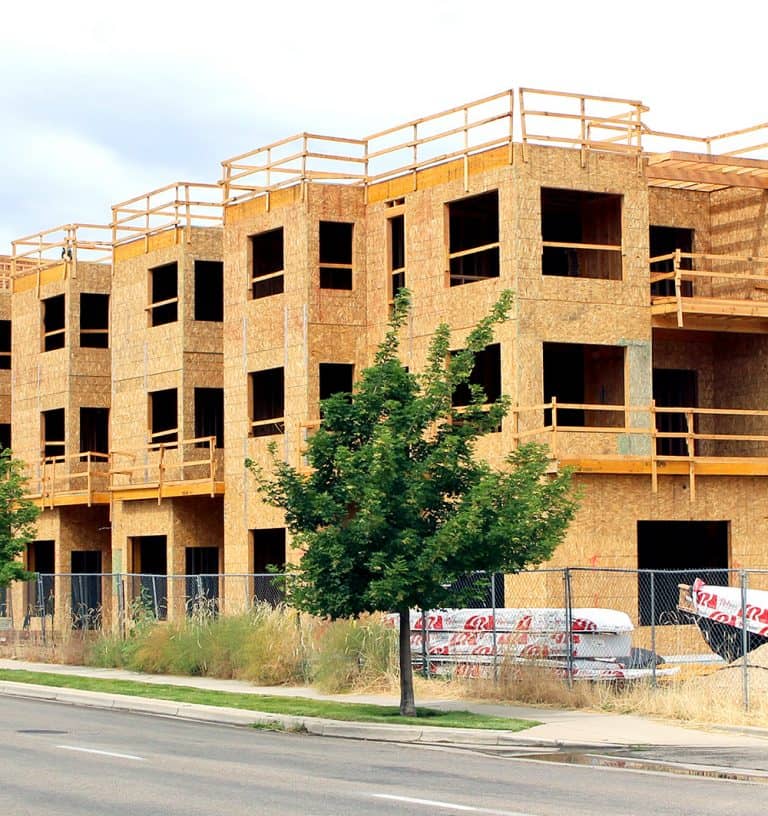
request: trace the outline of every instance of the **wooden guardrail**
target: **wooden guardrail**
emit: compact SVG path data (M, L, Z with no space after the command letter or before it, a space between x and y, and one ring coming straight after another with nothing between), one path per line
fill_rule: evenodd
M650 258L651 273L650 278L651 285L669 280L674 282L674 295L651 295L652 304L669 297L675 297L677 324L680 328L684 325L684 315L686 311L702 311L707 307L695 308L691 299L738 301L748 302L758 285L768 290L768 258L723 254L683 252L679 250ZM690 295L684 292L683 282L705 281L710 283L709 292L704 293L692 288ZM729 271L718 271L701 266L724 264L733 268ZM673 266L670 271L654 271L653 267L661 264ZM745 269L764 269L763 273L739 271ZM693 264L702 264L699 268L682 268ZM738 315L738 306L733 306L732 313ZM768 301L765 309L768 313ZM717 284L731 284L726 286Z
M511 407L509 415L513 426L512 435L514 447L525 441L537 440L549 445L553 458L578 459L581 454L586 458L601 458L587 452L580 452L575 440L581 434L597 434L618 437L646 438L648 453L621 454L617 445L615 453L603 458L639 458L649 463L653 491L657 492L659 471L669 462L687 463L691 498L695 497L697 465L708 463L742 465L746 460L765 459L768 467L768 410L732 409L684 406L659 406L653 401L647 405L610 405L560 402L555 397L551 401L535 405ZM562 421L562 412L587 412L591 417L588 425ZM712 444L705 452L701 443L737 443L741 454L721 453ZM673 440L680 452L661 452L657 440ZM611 424L596 421L595 414L612 414ZM764 433L749 432L749 426L756 423L765 425ZM675 417L678 428L665 428L665 417ZM706 419L709 430L700 430ZM743 453L751 446L752 453Z
M162 501L164 488L170 485L198 483L209 485L210 495L215 495L217 477L216 436L205 436L166 442L153 442L141 448L129 451L110 451L109 488L112 492L128 489L149 487L157 490L158 505ZM187 477L187 471L194 467L198 467L202 475ZM121 475L127 481L120 481Z
M53 507L61 497L79 495L83 497L88 506L92 505L95 493L107 490L109 455L92 451L68 455L43 457L40 461L39 474L30 480L30 495L40 498L43 507Z
M298 184L315 181L366 186L411 173L415 189L417 171L454 159L463 159L466 188L469 157L475 153L506 145L510 147L509 162L512 158L514 96L511 89L494 95L388 128L360 139L336 137L313 133L301 133L222 161L225 205Z
M193 226L221 226L223 222L223 209L221 197L221 188L217 183L179 182L172 183L116 204L112 205L111 240L115 246L144 238L147 249L149 240L152 235L172 229L185 229L188 240L190 235L189 228Z

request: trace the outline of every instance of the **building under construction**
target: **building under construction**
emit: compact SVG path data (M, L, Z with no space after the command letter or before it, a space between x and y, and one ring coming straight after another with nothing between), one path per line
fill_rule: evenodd
M318 423L320 399L351 387L383 336L395 291L406 285L414 301L403 344L404 364L419 372L436 324L450 323L456 349L505 288L515 291L514 314L478 359L473 376L490 399L507 393L513 406L498 432L481 439L479 452L497 464L522 441L548 443L555 467L573 467L584 495L580 509L554 564L648 569L765 567L768 511L768 161L759 157L768 142L768 124L706 137L653 130L647 107L636 101L519 88L358 139L303 133L223 161L221 175L203 183L174 183L114 205L102 224L70 224L13 241L0 292L0 441L29 465L29 492L44 510L26 564L37 573L118 573L164 575L253 574L292 558L281 513L264 504L243 464L246 457L268 465L270 442L290 464L301 467L306 437ZM184 585L168 590L164 609L183 608ZM107 604L110 582L104 580L88 602ZM229 603L223 586L215 585L223 608ZM67 589L49 587L54 604Z

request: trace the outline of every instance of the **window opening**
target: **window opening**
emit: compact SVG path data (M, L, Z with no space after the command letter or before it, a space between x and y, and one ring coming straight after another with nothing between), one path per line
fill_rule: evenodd
M65 312L65 295L61 294L43 300L43 351L49 351L64 348L66 337Z
M109 348L109 295L100 293L80 293L80 347Z
M55 540L39 540L30 542L27 548L27 570L38 574L39 580L26 582L25 587L25 607L28 614L38 617L45 615L53 615L55 607L54 583L55 563Z
M398 215L388 220L389 236L390 295L390 299L393 301L399 290L405 287L405 222L404 215Z
M286 533L285 528L264 528L251 530L253 544L254 562L253 570L256 575L269 572L271 567L282 571L286 563Z
M354 364L338 363L319 363L319 399L322 401L337 393L351 394L353 388L354 368Z
M65 408L59 408L42 412L43 426L43 453L44 457L63 457L65 454Z
M12 448L11 437L11 429L12 427L10 423L0 423L0 451Z
M698 375L696 370L670 369L653 369L653 394L657 408L698 408ZM656 438L656 454L664 456L689 456L686 436L688 429L688 421L685 411L670 413L656 412L656 431L662 433L679 434L674 437ZM693 433L698 432L698 414L693 414ZM694 439L691 454L697 454L698 441Z
M284 232L282 227L275 229L251 236L252 267L251 284L251 295L254 300L284 292Z
M284 433L284 376L283 367L250 373L251 385L251 436L258 437Z
M485 403L494 403L501 395L501 367L500 344L492 344L475 354L475 362L470 376L469 383L462 384L455 389L452 398L452 406L457 407L468 406L471 402L471 385L482 387L486 396Z
M80 407L80 452L90 452L106 454L109 452L109 409L102 407Z
M0 320L0 370L11 370L11 345L12 337L11 320Z
M621 426L625 423L623 411L600 410L593 405L624 405L624 347L563 343L543 343L543 362L544 402L557 401L557 427L610 427ZM547 408L544 413L544 423L547 427L553 423L552 408ZM559 404L575 406L561 408Z
M678 584L691 584L698 577L708 584L727 586L729 521L637 521L638 570L654 570L652 596L651 591L650 574L638 573L639 625L674 624L679 622L677 607L679 595Z
M449 233L449 280L450 286L462 285L487 279L499 277L500 264L499 243L499 220L498 191L486 193L448 203Z
M219 581L219 548L212 546L186 547L185 553L186 594L187 600L187 614L209 615L218 613Z
M131 539L133 572L130 577L132 585L132 595L135 605L139 606L140 610L160 620L166 619L168 607L167 576L167 537L163 535L136 536Z
M176 261L150 269L151 302L149 307L150 315L150 326L158 326L178 321L178 265Z
M178 412L177 389L167 389L150 393L150 415L151 419L150 436L151 443L174 443L178 441Z
M194 265L194 319L198 321L223 322L223 261L195 260Z
M71 551L71 608L73 628L78 629L95 629L100 627L102 608L102 553L98 550L89 550L85 551Z
M215 444L217 448L224 448L224 393L222 388L194 388L195 427L195 438L215 437ZM205 446L205 443L199 442L197 446Z
M622 280L621 196L615 194L595 193L587 191L541 188L541 224L543 248L541 272L545 275L600 279Z
M264 528L250 530L253 553L253 571L255 575L253 596L255 601L265 602L275 605L282 602L284 597L279 584L271 575L272 571L284 572L286 563L286 533L285 528Z
M649 229L649 243L651 259L662 256L672 254L679 250L683 253L692 253L695 233L692 229L651 225ZM676 295L674 278L669 278L651 283L651 296L672 297ZM652 262L650 268L652 281L655 275L674 273L674 258L666 258L665 260ZM681 296L688 297L693 296L693 282L689 280L681 280ZM692 258L681 257L679 269L684 270L692 270Z
M321 221L319 227L320 289L329 289L352 290L353 233L354 223Z

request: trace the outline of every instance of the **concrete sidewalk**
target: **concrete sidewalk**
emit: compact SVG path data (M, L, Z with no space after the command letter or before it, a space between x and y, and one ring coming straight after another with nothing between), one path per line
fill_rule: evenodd
M681 763L705 756L707 766L738 768L768 773L768 731L757 729L693 729L639 716L478 703L463 700L419 699L417 704L442 709L459 709L505 717L539 720L542 724L520 732L489 731L451 728L364 724L287 716L118 695L3 682L0 686L0 694L52 700L74 704L158 714L231 724L278 723L289 729L303 729L311 733L329 736L417 743L489 746L521 751L588 750L642 750L642 756ZM148 684L168 684L223 691L393 705L399 701L392 695L326 695L307 687L258 687L242 681L211 678L144 674L125 670L49 664L0 659L0 669L14 669L117 680L131 680Z

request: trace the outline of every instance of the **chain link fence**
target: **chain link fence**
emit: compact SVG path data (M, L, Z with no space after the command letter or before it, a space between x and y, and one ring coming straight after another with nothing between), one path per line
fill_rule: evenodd
M505 668L523 664L548 668L571 684L580 679L618 681L646 680L650 687L680 685L689 694L699 694L748 707L768 686L768 571L714 569L675 571L570 568L533 570L511 575L476 572L446 587L452 602L449 609L414 611L411 616L414 667L420 672L496 678ZM127 634L138 620L200 619L246 612L263 603L278 605L284 602L286 575L261 574L161 575L134 574L45 574L0 590L0 630L37 632L41 638L66 630L105 630Z
M88 573L59 573L55 574L37 574L29 581L15 583L0 594L0 628L36 632L43 637L66 630L93 630L106 629L126 632L139 620L165 621L171 618L193 617L199 619L221 615L244 613L262 602L274 606L284 602L285 574L212 574L172 575Z
M666 571L576 568L531 570L513 575L474 574L448 589L455 589L459 608L413 612L411 618L414 666L426 674L455 674L498 679L500 671L521 665L547 668L572 683L580 679L620 682L644 680L650 688L679 688L686 696L717 699L747 708L768 686L768 571L724 570L713 569Z

